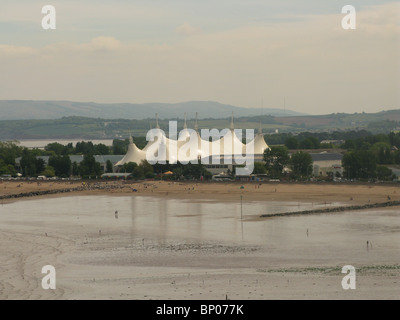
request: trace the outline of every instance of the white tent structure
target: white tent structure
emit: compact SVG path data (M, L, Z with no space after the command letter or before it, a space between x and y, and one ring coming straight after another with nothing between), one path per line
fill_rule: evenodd
M128 150L126 154L120 161L115 164L115 166L121 166L127 163L132 162L139 164L144 160L146 160L146 152L142 150L139 149L133 142L133 140L131 136L129 138L129 143Z
M231 157L235 155L245 155L247 150L254 154L263 154L266 149L269 148L264 139L261 128L261 122L258 133L252 141L247 145L242 143L234 131L233 112L230 127L225 134L217 140L209 141L201 139L198 127L197 114L196 115L194 130L188 129L186 121L186 112L183 129L179 134L178 140L172 140L165 136L165 134L160 128L158 121L158 114L156 114L156 129L151 130L147 137L149 141L145 147L141 150L134 144L131 135L129 138L130 141L127 154L115 165L118 166L131 162L141 163L141 161L146 160L149 155L158 158L160 152L165 151L165 160L170 161L189 162L200 158L201 159L209 157Z
M270 149L270 148L265 141L263 133L262 134L261 121L260 123L260 127L259 127L257 135L255 137L249 144L251 144L253 149L253 153L256 154L263 154L266 149Z
M230 126L230 130L222 137L218 140L210 142L209 155L214 156L218 155L217 150L219 145L219 154L222 156L231 156L235 154L243 154L246 150L245 146L242 142L237 136L234 130L233 113L232 111L232 118Z
M149 133L151 139L150 140L147 144L143 149L144 153L145 152L149 149L149 147L155 143L157 143L157 139L155 139L154 130L150 130ZM158 121L158 115L156 112L156 129L160 130L160 127Z
M262 134L258 134L254 137L256 138L251 142L249 143L254 143L254 154L263 154L266 149L270 149L266 142L265 143L264 135Z

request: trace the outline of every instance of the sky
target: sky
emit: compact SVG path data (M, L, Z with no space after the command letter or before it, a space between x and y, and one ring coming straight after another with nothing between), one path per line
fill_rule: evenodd
M266 108L284 108L311 114L371 112L400 108L400 1L351 0L347 1L293 0L270 1L266 0L88 0L51 0L45 3L29 0L2 0L0 7L0 100L64 100L105 103L137 103L158 102L171 103L189 101L216 101L241 107ZM42 6L52 4L56 10L56 30L42 29ZM342 29L342 19L347 15L341 11L346 4L356 8L356 30Z

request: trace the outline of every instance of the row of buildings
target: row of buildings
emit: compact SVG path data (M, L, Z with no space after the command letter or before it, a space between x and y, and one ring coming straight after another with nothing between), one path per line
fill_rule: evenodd
M324 152L320 153L310 153L313 160L313 176L326 176L332 173L335 175L338 171L342 176L342 166L341 162L343 155L339 153L331 153ZM107 161L111 162L113 166L113 173L119 173L119 166L116 164L121 161L126 155L95 155L95 161L100 163L103 172L106 172L106 167ZM213 174L220 174L234 171L235 164L209 164L204 167ZM75 162L79 164L83 159L83 155L69 155L71 163ZM48 164L49 156L39 156L37 157L43 159L46 165ZM20 166L20 158L16 158L16 164L17 170ZM258 156L255 160L257 162L261 162L263 157Z

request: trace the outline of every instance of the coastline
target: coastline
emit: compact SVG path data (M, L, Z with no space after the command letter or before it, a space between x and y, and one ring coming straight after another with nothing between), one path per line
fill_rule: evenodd
M212 183L131 182L91 182L84 187L81 182L4 182L0 184L1 196L50 191L54 193L3 199L14 204L1 206L0 255L5 259L1 265L0 298L8 299L222 299L305 299L395 299L399 296L398 281L400 270L396 240L398 213L393 210L375 212L379 209L346 215L322 215L295 217L274 217L267 221L256 215L247 214L243 221L245 234L258 234L264 238L256 242L218 240L207 236L207 229L217 228L219 233L240 232L240 215L226 219L225 213L214 212L218 217L210 218L208 211L190 218L184 215L152 210L158 205L151 206L152 201L162 203L169 198L194 202L206 201L227 209L240 204L240 196L246 201L300 202L319 205L325 202L336 205L363 205L367 203L386 203L388 194L394 202L399 200L397 185L358 185L266 183ZM341 266L352 264L357 268L357 290L351 293L342 289L340 285L342 279ZM57 269L57 290L43 290L40 285L42 277L41 268L49 263ZM54 210L54 203L68 203L66 196L112 196L108 198L101 197L97 200L77 199L78 207L90 209L79 211L76 206L59 206L60 210ZM29 199L59 198L48 207L44 205L30 211ZM129 197L119 204L119 196L141 197L135 203L146 203L134 212ZM356 229L361 223L366 231L365 237ZM179 230L172 228L171 222L184 229L182 236ZM119 208L119 219L114 218L114 208ZM371 241L371 249L366 246L366 240ZM57 193L57 190L76 190ZM233 224L239 228L226 228ZM104 209L111 214L104 215Z
M1 181L0 186L0 201L3 203L40 198L58 197L84 195L136 196L148 196L167 197L181 199L204 200L226 202L240 200L241 195L245 201L289 201L324 203L338 202L345 205L364 206L395 201L400 201L400 192L397 184L354 184L332 183L300 183L242 182L179 182L157 181L44 181Z

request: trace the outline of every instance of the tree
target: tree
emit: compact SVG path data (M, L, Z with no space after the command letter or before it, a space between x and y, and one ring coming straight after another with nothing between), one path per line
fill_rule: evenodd
M68 143L65 149L65 153L63 154L74 154L75 152L75 148L73 147L73 143Z
M136 163L131 163L135 165L133 171L130 172L133 172L132 176L136 179L150 178L154 178L154 170L152 166L145 160L143 160L137 167Z
M392 147L393 146L397 146L395 147L400 148L400 134L398 131L397 133L391 132L389 135L389 141Z
M273 146L269 149L266 149L264 153L264 160L266 163L266 167L271 176L279 178L282 174L284 168L289 162L290 158L288 152L288 150L286 146Z
M390 144L383 142L375 142L370 149L377 157L377 160L379 164L392 164L393 162L393 157L391 153L391 148Z
M290 161L290 166L292 170L292 173L296 176L305 177L309 177L312 173L312 165L313 163L311 155L306 152L300 151L293 154L292 155Z
M154 177L154 170L152 166L145 160L143 160L139 166L143 167L144 175L147 177Z
M48 144L45 146L45 150L59 156L63 154L65 154L65 150L68 149L63 145L59 143L55 142L53 143Z
M100 143L94 146L94 153L100 155L109 155L110 153L110 151L109 147L104 144Z
M396 150L394 153L393 157L395 165L396 164L400 164L400 150Z
M13 165L9 164L6 164L3 159L0 158L0 174L6 174L15 175L16 173L16 171Z
M84 155L84 159L82 161L79 166L79 170L81 177L99 176L101 173L101 168L100 163L96 162L94 156L92 155Z
M4 160L3 161L6 166L10 165L15 166L15 158L16 158L22 155L23 149L23 148L18 146L13 142L9 141L7 142L0 142L0 160Z
M361 144L359 149L362 150L366 151L370 150L371 147L371 143L367 142L368 141L363 141Z
M129 173L133 173L134 169L138 166L135 162L128 162L130 163L125 163L125 164L121 166L120 172Z
M75 160L72 165L72 175L75 176L79 176L79 166L77 162Z
M111 173L113 172L113 168L112 163L110 160L107 160L106 163L106 173Z
M23 151L22 158L21 156L20 164L22 171L23 176L36 176L45 169L45 164L44 160L35 156L35 151L33 150L28 150L26 147Z
M81 142L77 142L75 149L75 152L79 154L87 155L90 154L94 154L95 152L94 146L92 142L91 141L87 142L83 141Z
M254 168L253 173L256 174L265 174L267 173L267 169L264 163L262 162L255 162L254 164Z
M21 159L19 162L22 170L22 174L24 177L31 176L35 174L36 174L36 169L35 162L36 158L26 147L22 153L22 155Z
M48 165L49 166L46 166L44 171L41 172L41 175L43 175L47 177L54 177L56 175L55 172L54 168L53 167Z
M174 170L173 168L174 178L177 180L181 179L182 175L183 177L183 172L182 167L176 167Z
M152 172L149 172L145 173L145 178L148 179L153 179L154 177L154 173Z
M183 171L183 175L185 178L192 179L198 179L202 176L206 179L213 175L208 171L205 169L204 165L200 164L195 164L189 163L186 165L182 166Z
M384 166L377 166L377 178L380 180L386 181L390 181L394 179L393 173L392 170Z
M53 166L55 173L56 176L63 177L67 177L70 175L71 169L71 161L69 156L67 155L62 155L64 156L56 155L58 156L53 156L49 157L48 165L49 164L52 168Z
M45 161L41 158L36 158L35 161L35 169L37 174L38 174L43 171L44 171L45 167ZM36 175L35 173L34 175Z
M316 149L320 148L320 144L319 140L315 137L313 136L309 136L311 137L307 137L305 140L301 141L299 145L301 149Z
M296 137L290 137L285 140L285 146L289 149L298 149L299 147L299 143Z
M356 145L354 141L350 139L349 139L347 140L346 140L344 144L342 146L343 149L356 149Z
M145 175L144 170L142 166L136 166L134 169L132 174L133 178L138 179L143 179Z
M364 150L360 150L358 151L351 151L346 153L343 157L342 162L345 172L344 176L350 179L368 179L376 177L377 157L373 152Z
M128 144L129 142L126 140L122 140L114 139L113 142L112 146L112 150L114 155L121 155L126 153Z

